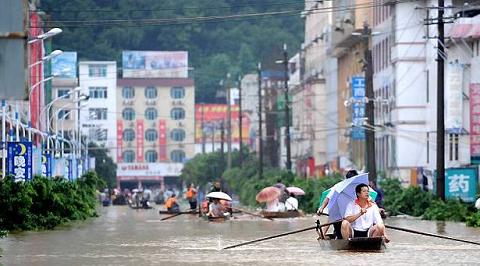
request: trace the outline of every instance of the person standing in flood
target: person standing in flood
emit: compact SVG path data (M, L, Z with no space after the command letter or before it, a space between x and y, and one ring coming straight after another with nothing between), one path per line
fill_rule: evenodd
M186 198L188 201L190 205L190 209L193 210L195 210L197 207L197 191L195 188L194 184L192 182L189 187L186 193Z

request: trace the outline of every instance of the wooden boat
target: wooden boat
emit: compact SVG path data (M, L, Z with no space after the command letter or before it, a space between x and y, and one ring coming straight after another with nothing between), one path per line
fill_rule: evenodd
M325 239L319 238L318 241L320 245L324 248L332 250L339 250L360 251L382 251L385 247L384 237L362 237L346 239L333 239L333 234L328 234Z
M198 214L198 210L185 211L175 212L168 211L164 210L160 210L159 213L160 214L168 214L170 215L179 213L177 214Z
M260 214L261 215L266 218L292 218L305 216L304 215L302 211L294 210L295 211L276 212L261 211Z
M205 216L202 216L203 219L210 222L223 222L231 219L230 215L219 217L212 217L204 215Z

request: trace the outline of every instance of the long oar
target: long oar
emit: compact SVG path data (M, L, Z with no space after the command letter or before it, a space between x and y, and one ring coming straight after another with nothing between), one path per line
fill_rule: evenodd
M276 235L269 236L261 238L246 242L238 244L225 247L224 250L246 245L262 241L280 237L298 233L310 230L315 229L317 228L317 224L316 226L313 226L297 230L284 233ZM329 223L319 225L320 227L330 225L334 223L339 222L337 221Z
M257 214L250 212L246 211L242 209L232 207L233 210L237 210L244 213L254 216L270 220L270 221L274 221L273 220L272 218L266 217L262 215Z
M184 213L179 212L181 213L177 213L167 217L160 219L160 221L162 221L170 219L183 214Z
M410 229L398 227L387 225L385 225L385 227L390 229L407 232L411 233L416 234L427 236L435 237L439 238L444 239L455 241L472 244L476 245L480 245L480 243L461 239L454 238L446 236L439 235L423 232L417 231Z

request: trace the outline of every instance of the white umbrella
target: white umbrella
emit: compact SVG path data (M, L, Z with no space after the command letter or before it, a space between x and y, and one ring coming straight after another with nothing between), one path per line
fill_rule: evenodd
M233 200L232 199L229 195L223 192L212 192L208 194L207 193L206 198L212 198L221 199L229 201Z

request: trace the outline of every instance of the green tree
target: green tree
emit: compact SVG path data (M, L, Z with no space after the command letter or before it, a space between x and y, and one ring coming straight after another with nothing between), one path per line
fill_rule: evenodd
M101 147L94 143L89 143L89 156L95 157L95 170L96 174L104 180L109 188L112 188L116 186L116 173L117 165L113 161L106 148Z

